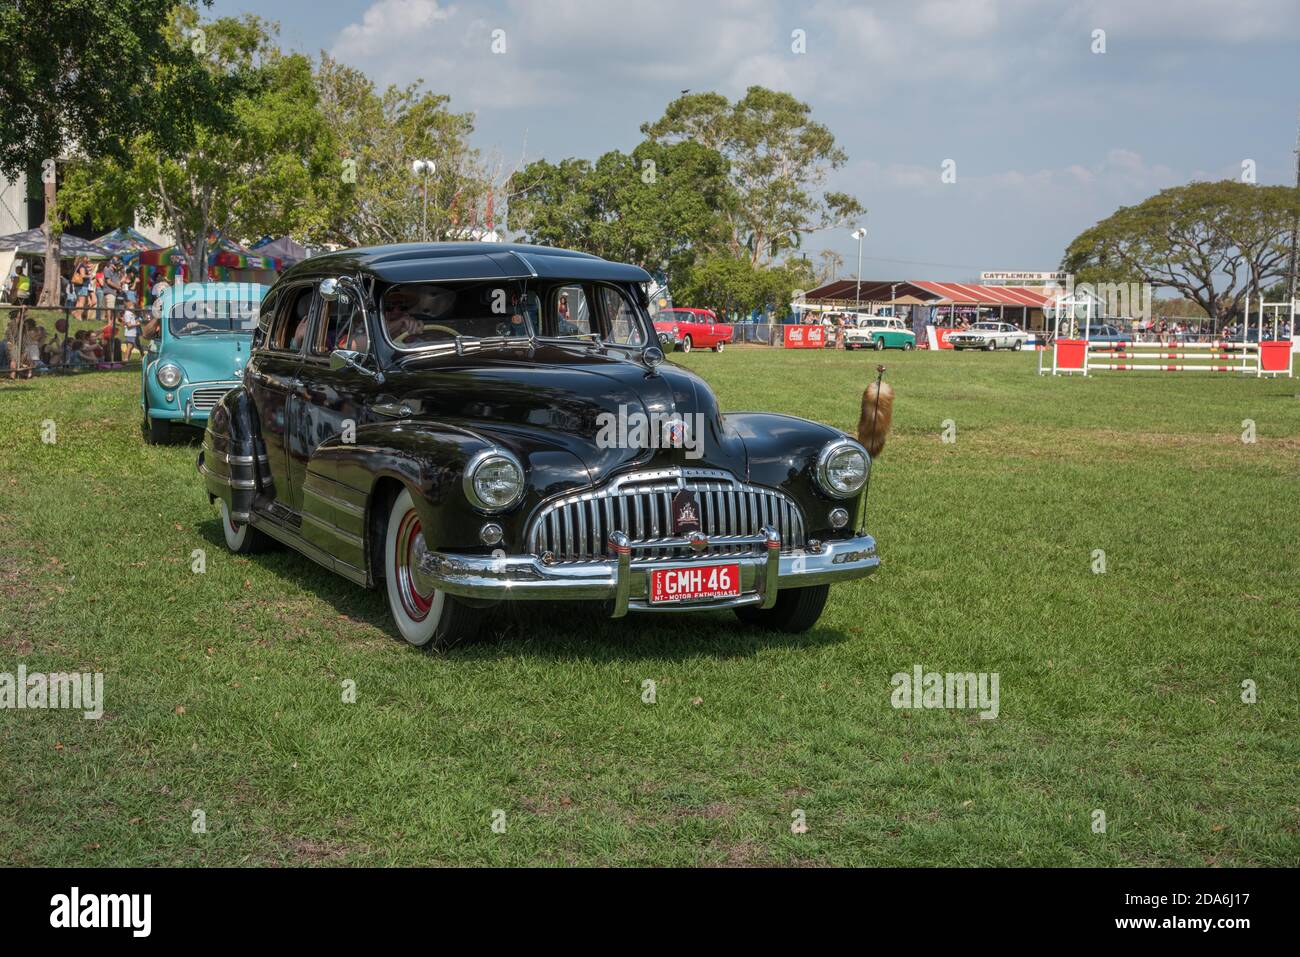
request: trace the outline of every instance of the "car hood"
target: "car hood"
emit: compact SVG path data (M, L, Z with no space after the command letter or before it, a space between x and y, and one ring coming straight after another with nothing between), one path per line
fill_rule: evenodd
M605 351L585 345L538 343L529 349L513 348L486 350L471 355L408 358L386 383L417 420L424 418L486 434L521 452L540 446L565 448L584 463L594 484L628 467L704 467L725 469L744 479L748 474L746 448L739 434L727 425L707 384L693 373L666 361L653 373L618 350ZM692 448L664 447L662 424L679 416L690 423ZM637 442L638 422L648 441Z
M252 335L210 334L194 336L169 337L162 345L159 355L164 361L171 361L181 366L187 379L191 381L213 379L229 380L241 378L244 364L247 362Z

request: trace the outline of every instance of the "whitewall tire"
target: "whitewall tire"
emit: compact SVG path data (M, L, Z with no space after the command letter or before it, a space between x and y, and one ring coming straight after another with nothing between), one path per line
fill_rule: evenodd
M478 630L480 612L435 589L426 591L421 588L414 573L421 557L427 549L421 521L409 489L403 489L394 500L389 512L384 538L384 576L390 612L399 633L409 643L418 647L442 647L474 637Z
M220 518L225 543L229 551L235 554L249 554L264 550L265 538L261 532L245 523L236 523L232 518L227 505L223 500L220 504Z

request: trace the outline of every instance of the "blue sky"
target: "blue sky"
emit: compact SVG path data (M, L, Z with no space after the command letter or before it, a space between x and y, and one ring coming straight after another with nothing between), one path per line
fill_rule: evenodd
M1101 218L1164 187L1201 179L1240 177L1244 160L1253 160L1259 184L1293 182L1296 112L1300 102L1300 4L1293 0L1092 0L1067 4L1028 0L921 0L874 3L828 0L797 4L766 0L274 0L215 0L213 14L251 12L280 22L282 45L314 55L324 49L386 84L424 79L429 89L451 95L453 108L477 114L476 145L511 168L520 159L590 156L637 145L641 122L656 118L681 89L716 90L734 99L753 83L788 90L809 103L849 155L849 163L831 175L827 186L852 192L868 209L863 278L970 279L980 271L1054 269L1069 239ZM846 276L856 268L857 244L844 229L810 235L804 246L811 255L830 247L844 255ZM794 30L805 31L806 53L791 52ZM956 182L941 182L944 160L955 160ZM491 52L494 30L504 30L506 52ZM1093 52L1098 31L1104 31L1105 53Z

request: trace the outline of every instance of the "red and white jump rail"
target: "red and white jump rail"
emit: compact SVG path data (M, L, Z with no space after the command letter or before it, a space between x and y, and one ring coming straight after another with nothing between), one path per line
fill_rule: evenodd
M1255 302L1258 318L1251 320L1251 298L1246 296L1240 341L1181 342L1104 342L1091 340L1093 302L1087 299L1058 298L1053 309L1052 375L1082 373L1085 377L1094 371L1209 372L1293 377L1293 353L1300 350L1300 330L1297 326L1300 300L1282 303ZM1046 373L1043 354L1039 353L1039 375ZM1152 360L1183 360L1173 365ZM1068 335L1060 336L1064 317ZM1272 324L1271 337L1266 338L1266 324Z
M1054 342L1053 375L1107 371L1188 372L1231 373L1260 376L1293 376L1292 341L1177 343L1090 342L1080 339L1059 339ZM1174 364L1151 361L1169 359L1185 360Z

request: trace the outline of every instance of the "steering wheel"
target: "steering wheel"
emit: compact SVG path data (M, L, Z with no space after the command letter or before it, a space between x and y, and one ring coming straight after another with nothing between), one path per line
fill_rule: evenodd
M454 338L462 335L460 331L444 325L437 324L424 326L422 332L436 331L445 332ZM409 333L403 333L399 338L403 338Z

